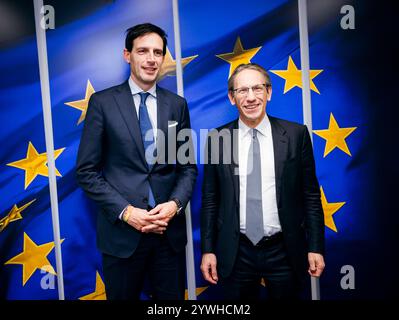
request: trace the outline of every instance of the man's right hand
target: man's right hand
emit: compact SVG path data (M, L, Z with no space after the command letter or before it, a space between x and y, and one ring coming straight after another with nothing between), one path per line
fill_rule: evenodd
M137 230L141 232L143 227L148 226L146 229L146 233L151 232L161 234L166 230L167 223L163 221L159 220L151 220L152 216L148 215L148 211L128 205L124 214L125 215L129 214L128 220L126 222Z
M217 262L216 255L212 253L206 253L202 255L202 260L200 269L201 269L204 279L211 283L212 284L217 284L218 279L216 265L217 267Z

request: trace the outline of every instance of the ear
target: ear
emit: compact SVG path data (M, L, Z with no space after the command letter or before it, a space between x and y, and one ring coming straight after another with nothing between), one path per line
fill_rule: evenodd
M236 104L233 94L233 92L229 90L228 93L228 95L231 105L235 105Z
M125 48L123 52L123 56L124 60L128 63L130 63L130 52Z
M272 93L272 87L271 86L267 88L267 101L271 101Z

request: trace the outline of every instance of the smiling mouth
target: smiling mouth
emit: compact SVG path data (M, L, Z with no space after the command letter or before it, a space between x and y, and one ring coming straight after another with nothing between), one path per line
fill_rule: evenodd
M253 105L248 105L244 107L246 110L253 110L257 108L258 108L259 105L257 104Z
M143 67L144 70L149 73L153 73L157 71L157 68L151 67Z

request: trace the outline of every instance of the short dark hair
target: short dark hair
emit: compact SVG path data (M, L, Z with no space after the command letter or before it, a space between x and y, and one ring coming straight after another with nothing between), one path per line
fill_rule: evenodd
M249 63L247 64L241 64L234 70L232 74L228 80L228 90L231 91L234 89L234 81L237 74L244 70L255 70L259 72L265 76L267 86L271 86L271 81L270 76L266 70L261 66L255 63Z
M164 30L157 26L150 23L142 23L144 24L139 24L132 27L126 30L125 47L129 52L131 52L133 47L133 41L137 38L150 33L155 33L159 35L162 39L163 41L163 55L165 56L166 52L167 42L167 35Z

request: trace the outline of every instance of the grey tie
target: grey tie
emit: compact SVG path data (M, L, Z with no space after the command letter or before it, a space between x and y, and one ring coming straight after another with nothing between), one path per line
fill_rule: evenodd
M256 129L252 129L252 134L251 145L249 150L248 159L247 186L246 205L246 235L255 246L264 236L263 220L262 199L261 170L260 147Z

